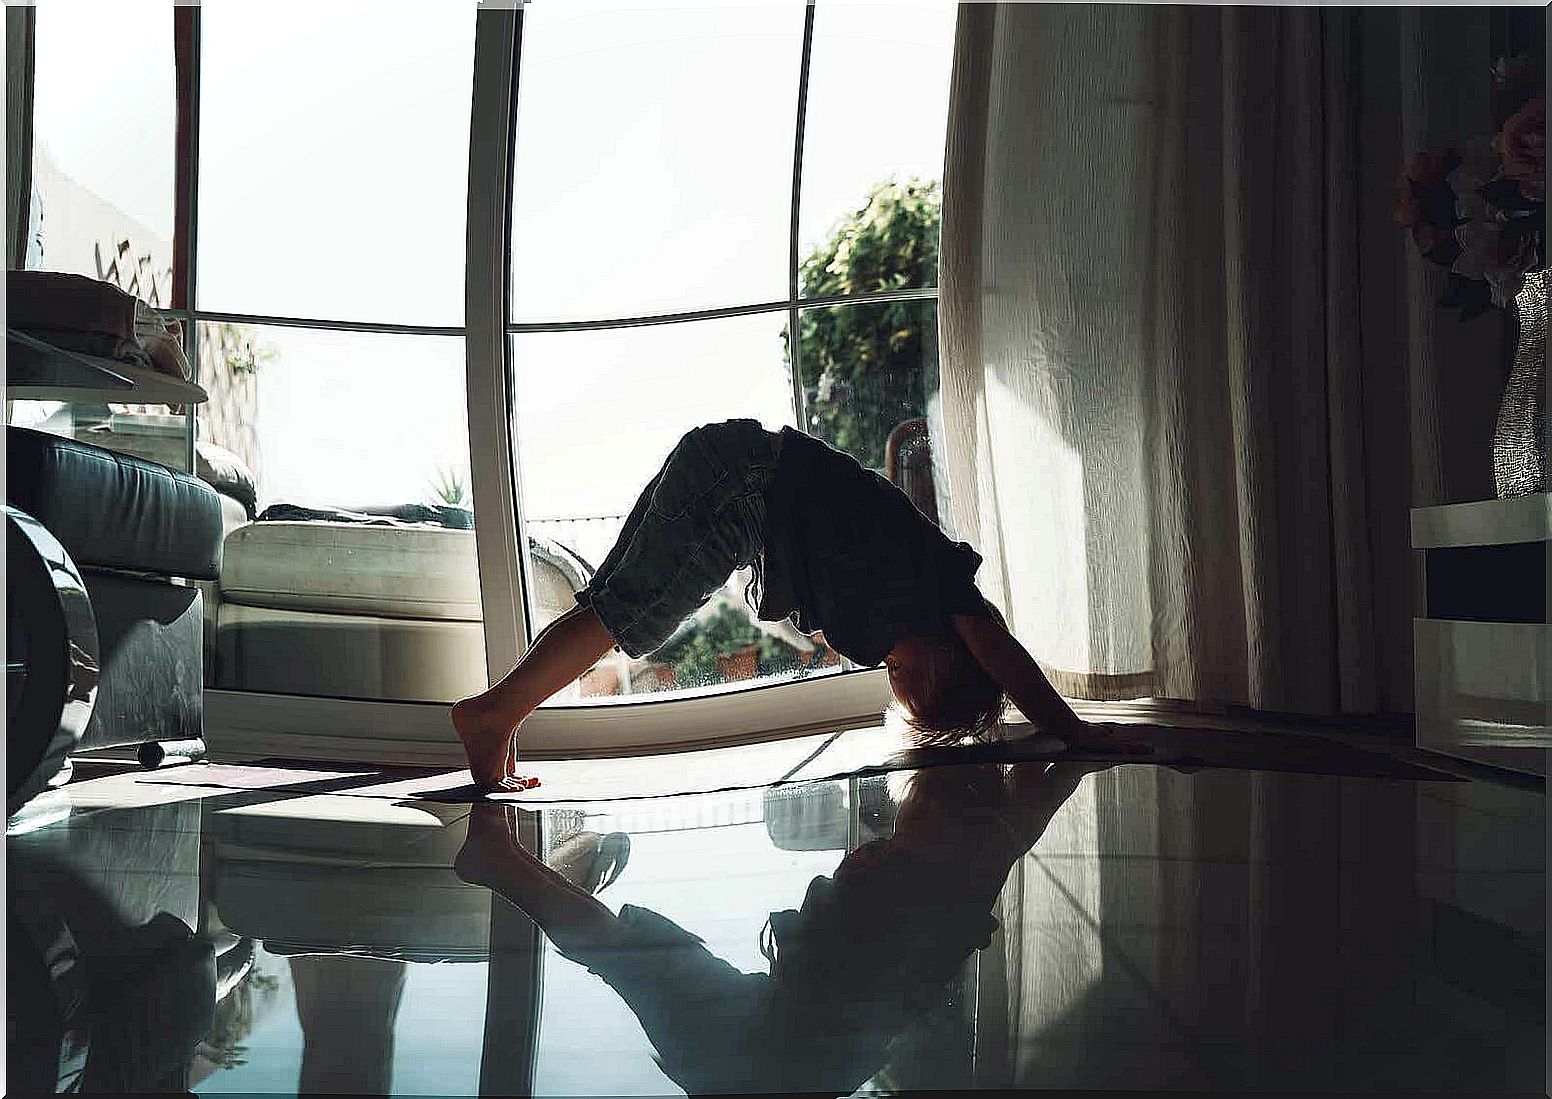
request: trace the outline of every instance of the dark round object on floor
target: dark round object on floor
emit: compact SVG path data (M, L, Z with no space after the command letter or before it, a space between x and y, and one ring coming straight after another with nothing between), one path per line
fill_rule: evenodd
M8 817L62 774L90 718L100 673L97 633L91 603L79 571L57 539L28 514L7 505L7 747Z
M194 762L205 757L206 746L202 737L174 741L149 741L141 743L137 752L137 758L143 768L150 770Z

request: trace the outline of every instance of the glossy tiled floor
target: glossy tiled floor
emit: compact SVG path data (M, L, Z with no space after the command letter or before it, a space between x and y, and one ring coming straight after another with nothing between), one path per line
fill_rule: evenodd
M687 757L543 766L544 786L518 803L471 805L445 773L209 766L84 778L35 802L9 829L10 1004L26 1005L8 1051L12 1083L113 1091L186 1087L200 1095L323 1092L576 1095L993 1087L1486 1093L1545 1090L1545 794L1473 780L1353 777L1350 758L1268 772L1287 745L1241 740L1236 769L971 763L845 776L889 755L879 733L857 733ZM594 898L580 887L606 868L594 835L629 837L624 870Z

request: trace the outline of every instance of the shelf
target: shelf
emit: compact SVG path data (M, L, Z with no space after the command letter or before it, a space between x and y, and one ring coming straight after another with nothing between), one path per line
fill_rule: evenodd
M187 405L206 402L209 394L198 384L123 362L63 349L8 327L6 345L6 397L11 400L50 400L98 403Z
M1543 749L1552 747L1552 729L1549 725L1549 694L1546 670L1552 660L1552 628L1544 623L1505 623L1414 618L1414 688L1417 746L1447 751L1458 745Z
M1418 549L1503 545L1552 540L1552 493L1541 493L1530 496L1411 509L1411 545Z

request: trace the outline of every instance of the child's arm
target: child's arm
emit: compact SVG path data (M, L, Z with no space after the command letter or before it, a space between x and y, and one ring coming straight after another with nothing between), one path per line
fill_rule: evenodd
M1058 736L1082 734L1087 727L1050 684L1033 658L999 621L988 615L953 615L953 622L958 633L980 664L1006 692L1022 714L1042 731Z

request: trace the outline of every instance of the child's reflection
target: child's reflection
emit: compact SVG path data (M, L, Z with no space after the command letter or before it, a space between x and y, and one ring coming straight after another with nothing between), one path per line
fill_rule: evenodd
M771 964L770 974L740 972L708 951L700 938L653 911L626 904L618 915L518 845L513 807L489 803L475 805L456 870L464 880L488 887L530 915L560 951L606 981L628 1003L655 1048L663 1071L690 1094L737 1091L821 1091L848 1095L884 1065L893 1038L941 1001L967 957L988 944L998 925L990 911L1014 863L1033 846L1084 776L1110 765L1097 763L950 766L908 773L892 836L858 847L844 858L832 876L813 879L800 908L772 914L760 943Z

